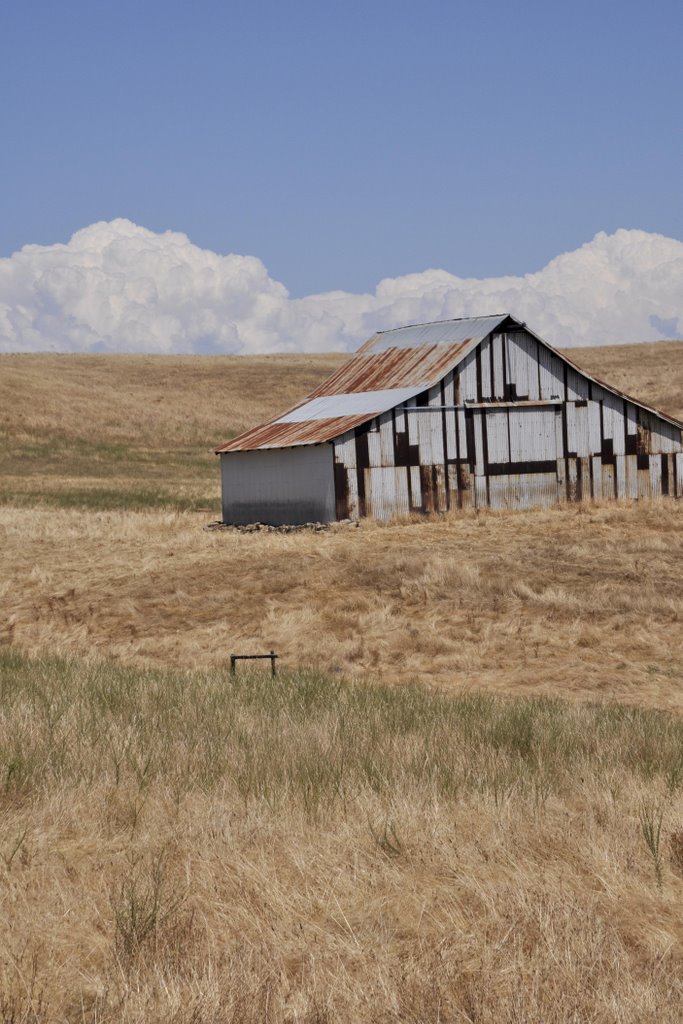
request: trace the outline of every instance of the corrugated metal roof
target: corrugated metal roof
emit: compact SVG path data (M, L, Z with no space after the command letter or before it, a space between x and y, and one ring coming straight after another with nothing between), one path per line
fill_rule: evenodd
M481 317L450 320L401 327L378 333L361 348L358 354L377 353L389 348L399 349L446 344L460 343L468 341L478 342L482 340L508 317L508 313Z
M327 395L314 398L275 420L276 424L323 420L340 416L375 415L413 397L421 388L411 388L398 388L375 391L365 391Z
M265 424L248 431L217 449L216 453L324 442L351 428L348 424L335 433L329 433L331 421L354 419L355 426L405 401L436 383L488 334L508 318L507 314L447 321L403 327L377 333L365 343L351 359L319 386L301 403ZM297 424L306 428L295 430Z
M388 348L376 353L362 350L313 391L309 398L327 395L406 388L424 388L439 380L458 362L471 342L467 341L401 349Z
M326 442L346 432L363 423L369 418L366 413L354 416L340 416L322 420L314 420L303 422L270 422L255 427L215 450L217 454L235 451L288 447Z
M368 340L347 363L321 384L303 401L273 420L251 429L229 442L215 449L216 453L285 447L326 442L418 394L439 381L485 338L507 321L506 328L525 330L589 380L678 426L679 422L599 381L558 352L508 313L488 316L451 320L402 327L377 333Z

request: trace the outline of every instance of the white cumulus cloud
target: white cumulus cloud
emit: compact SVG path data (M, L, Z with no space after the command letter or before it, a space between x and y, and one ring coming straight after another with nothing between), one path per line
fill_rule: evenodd
M0 262L0 351L88 351L177 353L351 350L375 331L407 323L509 311L557 346L619 343L683 337L683 243L657 234L623 229L611 235L601 233L577 250L556 257L541 270L527 275L483 279L463 278L435 269L381 281L373 293L329 292L292 300L283 284L272 279L262 261L252 256L220 255L193 245L186 235L169 231L160 235L123 219L94 224L74 234L68 243L45 246L30 245Z

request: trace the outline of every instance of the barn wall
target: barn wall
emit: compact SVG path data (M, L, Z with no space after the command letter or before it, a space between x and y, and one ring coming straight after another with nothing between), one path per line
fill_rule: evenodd
M273 525L296 524L333 521L336 517L333 452L330 444L226 453L221 455L221 474L223 521L228 524L241 525L257 522Z
M382 519L411 511L431 512L466 507L520 508L592 499L681 496L683 492L683 459L680 428L591 382L527 332L489 335L452 373L421 395L338 438L334 443L337 518L370 516Z

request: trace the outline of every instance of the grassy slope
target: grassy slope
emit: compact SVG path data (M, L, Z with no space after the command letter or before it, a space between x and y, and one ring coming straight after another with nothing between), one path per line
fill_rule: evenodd
M681 720L664 714L476 696L449 698L414 689L351 687L315 675L239 678L233 685L217 674L146 672L114 666L28 659L0 650L0 804L0 873L4 903L0 929L0 1018L3 1022L128 1024L280 1024L422 1024L427 1021L544 1024L603 1022L672 1024L682 1019L683 776Z
M111 508L205 507L218 511L219 486L217 461L208 449L298 401L343 362L342 354L242 357L173 357L45 355L0 355L0 502L28 505L38 502L58 507ZM573 350L572 357L606 380L675 415L683 416L683 342Z
M218 461L209 449L297 400L338 366L343 357L333 356L179 357L43 355L0 356L0 501L28 506L37 502L59 507L112 508L205 507L219 511Z
M216 458L202 452L217 439L293 402L339 361L339 356L224 358L8 356L0 358L3 418L5 489L21 492L21 500L0 510L0 596L9 612L0 621L0 639L34 649L110 653L128 661L211 666L224 663L229 652L276 648L286 663L402 682L417 680L446 687L479 686L514 692L558 692L681 708L681 508L680 503L473 516L313 535L214 535L201 530L211 514L130 511L151 504L210 504L218 495ZM683 344L670 343L573 353L597 373L680 416Z
M0 881L0 1022L119 1024L252 1024L421 1024L425 1021L534 1024L676 1022L682 1019L683 740L680 717L663 712L439 692L453 687L602 698L681 709L681 505L668 503L486 515L282 536L205 532L206 514L157 508L214 503L219 489L214 459L197 451L296 400L340 360L335 356L244 360L0 357L5 508L0 509L0 641L16 645L0 652ZM577 353L590 370L680 416L683 345L661 345ZM278 648L285 664L335 668L333 676L240 677L231 685L222 670L230 650ZM119 664L26 658L20 648L113 656ZM353 674L440 688L349 687L338 680Z
M277 650L286 666L317 665L322 669L397 682L417 681L448 688L479 686L504 692L560 692L581 698L602 697L683 709L683 630L681 624L683 541L681 502L458 516L425 522L338 528L327 533L253 534L205 531L206 514L140 513L0 509L0 600L9 611L0 621L0 640L36 650L112 654L123 660L190 667L225 665L229 653Z

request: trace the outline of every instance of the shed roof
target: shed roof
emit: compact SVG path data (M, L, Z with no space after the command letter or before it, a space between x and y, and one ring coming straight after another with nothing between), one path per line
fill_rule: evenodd
M509 318L506 313L492 316L443 321L403 327L377 333L364 344L347 363L321 384L304 400L284 413L265 423L249 430L216 449L216 453L283 447L325 442L409 399L436 383L460 361L468 351Z
M524 324L508 313L471 318L465 318L406 326L375 333L351 358L301 402L273 419L248 430L215 450L217 454L260 449L279 448L327 442L417 395L437 383L491 333L501 327L526 330L544 345L585 377L610 392L628 400L678 427L683 426L679 421L629 396L589 374L540 338Z

